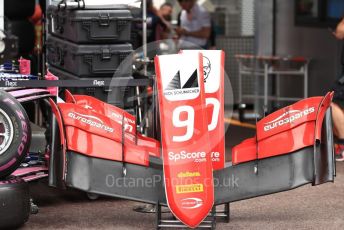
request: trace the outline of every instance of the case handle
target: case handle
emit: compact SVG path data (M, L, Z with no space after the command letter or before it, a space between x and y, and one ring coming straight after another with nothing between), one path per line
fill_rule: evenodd
M92 40L113 40L118 39L119 35L119 31L121 31L123 27L127 24L129 19L116 19L116 27L115 34L111 34L105 35L104 34L100 35L95 31L97 30L92 30L91 26L94 24L94 20L98 21L98 26L103 27L110 27L111 23L110 22L110 14L104 15L99 14L99 17L96 19L85 21L82 22L82 28L86 30L88 33L89 38Z
M95 74L114 74L118 69L117 67L111 68L107 68L98 69L94 63L94 59L97 57L94 55L85 55L84 58L84 62L88 64L91 69L91 72ZM100 54L100 59L102 60L106 60L111 61L111 59L113 56L117 56L118 58L118 63L120 63L131 53L127 52L113 52L111 53L109 49L103 49L101 53Z

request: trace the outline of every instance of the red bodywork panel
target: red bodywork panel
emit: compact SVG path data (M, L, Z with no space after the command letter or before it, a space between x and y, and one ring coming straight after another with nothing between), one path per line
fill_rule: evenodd
M159 158L161 157L160 148L160 142L152 138L146 137L139 133L137 133L137 145L141 147L142 148L146 149L147 152L148 150L149 155L152 156Z
M164 172L165 192L169 208L174 215L187 226L193 228L197 227L207 216L213 207L214 197L213 174L211 156L211 148L209 142L207 111L205 107L205 99L203 69L203 57L200 53L186 54L182 54L155 56L155 67L157 78L159 106L161 127L161 135Z
M109 160L120 161L147 166L149 165L149 155L147 150L135 145L136 144L125 143L123 151L122 146L122 125L110 118L106 116L89 109L84 108L78 104L62 103L58 105L62 115L66 135L67 145L67 149L90 156ZM125 156L121 156L123 152Z
M211 149L212 161L213 169L218 170L223 169L225 165L225 147L224 138L225 134L223 121L224 119L224 77L225 55L224 51L220 50L184 50L180 53L202 53L203 57L203 70L205 77L205 101L208 123L209 141Z
M65 90L65 99L66 103L74 103L75 105L76 102L74 97L69 90Z
M246 162L256 159L257 156L256 151L257 153L256 138L250 138L245 140L238 145L234 146L232 150L232 163L235 164Z
M103 102L90 96L78 95L73 95L69 92L66 92L66 101L72 103L59 103L58 106L51 100L50 102L57 119L60 131L62 145L64 145L66 150L72 151L92 157L100 158L108 160L119 161L146 166L149 166L149 156L160 157L160 144L157 140L142 136L139 132L136 136L136 120L134 116L121 109ZM122 125L123 120L126 130Z
M92 134L116 141L121 143L122 137L122 126L108 117L84 108L75 104L63 103L58 104L63 120L64 126L68 127L69 126L85 131ZM67 140L68 146L70 145ZM68 135L68 132L65 133Z
M136 117L127 112L115 106L108 104L93 97L85 95L72 95L68 92L66 90L66 100L70 101L85 108L106 116L110 118L120 124L122 124L123 117L124 115L124 123L125 127L124 128L126 134L132 134L134 137L136 134ZM130 138L127 140L131 140L134 138Z
M316 140L321 140L321 129L324 116L332 101L333 93L329 93L324 97L313 97L302 100L292 105L279 110L269 115L258 122L257 127L256 138L251 138L244 141L232 149L232 154L233 164L243 163L248 161L281 155L290 153L308 146L312 146Z
M49 102L51 106L53 112L57 121L57 122L59 129L60 137L60 141L62 152L62 158L64 163L63 166L62 172L65 172L66 170L65 166L66 158L66 150L67 150L65 133L64 130L62 117L58 107L54 101L50 98L49 97ZM65 179L65 173L63 173L63 179Z
M160 142L152 138L146 137L139 133L137 133L136 124L136 117L127 112L121 109L92 97L84 95L73 95L68 91L66 89L66 101L80 105L95 112L102 114L109 117L113 120L122 125L122 120L124 115L125 131L125 140L130 142L135 143L143 149L149 152L149 155L160 158Z

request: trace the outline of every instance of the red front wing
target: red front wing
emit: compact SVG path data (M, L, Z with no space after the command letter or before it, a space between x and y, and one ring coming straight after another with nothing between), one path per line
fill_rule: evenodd
M52 100L50 102L59 124L64 161L66 152L70 154L77 153L92 159L103 159L109 161L126 163L146 167L150 165L149 156L160 157L160 145L158 141L138 133L135 134L136 143L126 138L123 123L118 120L110 118L104 108L110 106L103 102L97 105L97 100L86 96L69 95L69 103L63 103L56 105ZM258 160L263 161L268 158L286 160L282 157L293 153L302 154L302 149L306 149L305 154L318 141L322 142L321 129L325 114L328 110L334 93L329 93L324 97L316 97L305 99L285 108L281 109L259 121L257 125L256 137L248 139L232 149L234 167L227 167L213 173L217 177L225 172L237 172L239 177L243 175L253 182L255 177L250 176L252 168L248 168L251 162ZM240 187L242 194L231 193L224 189L225 194L216 194L215 201L221 204L221 199L234 201L246 197L252 197L252 195L245 195L246 187L250 188L249 184L244 184ZM176 176L182 178L199 175L194 173L195 168L183 165L183 172ZM190 199L178 204L191 207L201 204L198 200ZM197 224L192 217L187 223L194 228ZM283 183L276 191L282 191L286 189ZM267 187L262 194L272 192L271 188ZM125 113L118 110L124 119ZM215 190L222 191L223 188L216 187ZM313 170L318 170L315 166ZM257 190L257 195L261 194Z
M257 123L256 137L248 139L233 148L232 155L233 164L237 164L249 161L271 157L290 153L315 144L315 140L321 140L321 129L323 120L326 112L329 107L334 93L329 93L324 97L314 97L305 99L275 112L264 118Z

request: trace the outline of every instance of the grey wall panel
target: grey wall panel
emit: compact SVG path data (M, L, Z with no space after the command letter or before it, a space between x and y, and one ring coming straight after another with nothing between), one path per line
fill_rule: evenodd
M273 52L273 17L273 0L257 0L255 1L256 7L255 5L256 11L255 17L256 23L256 45L256 49L255 51L257 55L271 55Z
M327 28L320 28L298 27L294 25L294 1L277 0L276 31L276 53L279 55L292 55L303 56L311 58L312 60L310 67L309 95L323 95L329 88L339 73L340 65L339 61L341 42L336 40ZM285 81L282 84L284 93L296 93L302 91L302 81L292 81L293 78L287 77Z
M255 55L273 55L273 0L256 0L255 3L256 14L255 15L256 26L255 31ZM251 93L255 92L259 95L263 95L263 83L262 78L257 78L253 81L255 82L255 87ZM263 100L257 98L253 101L254 105L255 113L262 114ZM271 86L271 84L268 85Z
M254 37L217 37L217 48L225 51L226 55L225 66L225 70L228 77L232 85L233 92L234 98L234 102L237 103L238 101L238 80L239 66L237 60L235 59L235 55L240 54L253 54L254 46ZM243 92L246 94L252 93L254 90L254 79L251 77L246 77L243 81ZM230 95L226 91L224 96L229 97Z

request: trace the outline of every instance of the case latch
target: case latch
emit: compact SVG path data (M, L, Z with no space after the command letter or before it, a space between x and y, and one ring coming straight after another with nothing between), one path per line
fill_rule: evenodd
M99 19L98 21L100 26L109 26L110 24L110 17L109 13L105 15L103 15L99 14Z
M107 60L111 59L111 54L110 50L111 49L106 48L102 49L102 51L101 56L102 60Z

